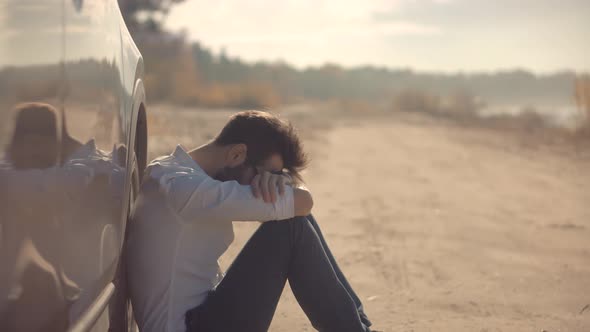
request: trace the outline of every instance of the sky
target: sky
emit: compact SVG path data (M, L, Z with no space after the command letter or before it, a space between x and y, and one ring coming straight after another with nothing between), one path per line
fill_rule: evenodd
M229 56L236 56L248 61L284 61L300 68L327 63L339 64L347 67L363 65L385 66L391 68L409 68L420 71L453 72L493 71L521 68L540 73L548 73L566 69L578 71L590 72L590 0L323 0L188 0L172 8L165 22L166 27L174 31L185 30L190 40L196 40L217 52L224 49Z

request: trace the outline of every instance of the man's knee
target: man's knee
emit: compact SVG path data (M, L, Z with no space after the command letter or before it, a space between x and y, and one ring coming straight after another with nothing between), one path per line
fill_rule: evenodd
M300 222L300 223L309 222L308 218L303 216L297 216L292 218L280 220L276 220L268 221L262 223L262 226L269 225L273 225L284 224Z
M315 236L315 230L311 222L308 217L298 216L287 220L290 226L290 231L293 241L310 238L310 236Z
M295 223L308 223L310 222L308 218L309 217L303 216L296 216L296 217L289 219L288 220Z
M299 235L306 232L313 231L313 227L310 221L307 217L298 216L289 219L269 221L265 222L259 227L259 231L263 232L267 232L274 233L277 235L281 233L285 233L298 236Z

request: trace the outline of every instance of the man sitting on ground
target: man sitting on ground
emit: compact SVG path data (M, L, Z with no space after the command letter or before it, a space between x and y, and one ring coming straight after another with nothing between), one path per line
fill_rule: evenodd
M148 166L130 226L127 248L127 263L131 301L141 331L267 331L287 279L297 300L314 327L322 331L368 331L371 324L363 312L361 303L339 269L314 218L310 214L313 203L311 193L300 184L300 172L308 163L295 130L290 124L269 113L248 110L232 116L219 135L211 142L187 152L179 145L171 155L155 159ZM234 239L232 221L263 221L224 275L220 273L218 260Z

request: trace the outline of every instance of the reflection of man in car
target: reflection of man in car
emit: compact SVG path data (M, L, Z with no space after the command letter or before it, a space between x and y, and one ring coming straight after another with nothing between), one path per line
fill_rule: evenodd
M132 302L140 331L267 331L287 279L296 298L315 328L322 331L369 331L370 323L363 312L361 303L341 272L330 251L315 220L310 214L313 202L308 190L296 184L307 161L298 137L290 125L271 114L251 111L235 114L212 142L187 152L179 145L171 155L155 159L147 168L129 234L127 264ZM233 240L232 221L260 221L264 222L245 246L223 277L219 270L218 260Z
M36 331L64 330L68 324L69 309L79 292L78 286L64 274L60 264L58 245L50 234L55 233L57 224L56 216L57 178L57 166L60 160L61 146L57 112L50 105L37 103L27 103L17 107L15 126L12 140L7 149L7 154L0 167L0 220L2 228L2 239L0 253L0 287L2 287L0 302L0 330L5 331L19 330Z
M17 106L14 133L0 167L0 221L2 227L0 273L1 288L0 297L0 331L19 330L38 330L43 331L64 330L71 320L85 310L106 282L96 282L101 278L113 275L107 271L114 271L120 241L117 237L119 224L111 224L120 220L125 176L124 161L120 160L127 149L120 147L114 153L107 153L97 148L94 139L82 144L67 133L65 122L51 105L39 103L27 103ZM35 316L29 313L40 311Z
M53 167L60 163L61 145L61 141L60 128L58 128L58 115L55 109L51 106L47 104L37 103L27 103L19 106L16 111L16 118L14 131L12 140L7 150L7 156L12 165L16 169L41 169Z

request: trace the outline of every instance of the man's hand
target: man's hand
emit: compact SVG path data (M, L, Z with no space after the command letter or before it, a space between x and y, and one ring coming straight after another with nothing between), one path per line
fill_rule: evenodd
M251 183L252 190L253 194L256 198L261 198L267 203L275 203L279 195L283 195L285 191L285 185L291 184L290 177L280 174L274 174L267 171L263 171L255 176Z

